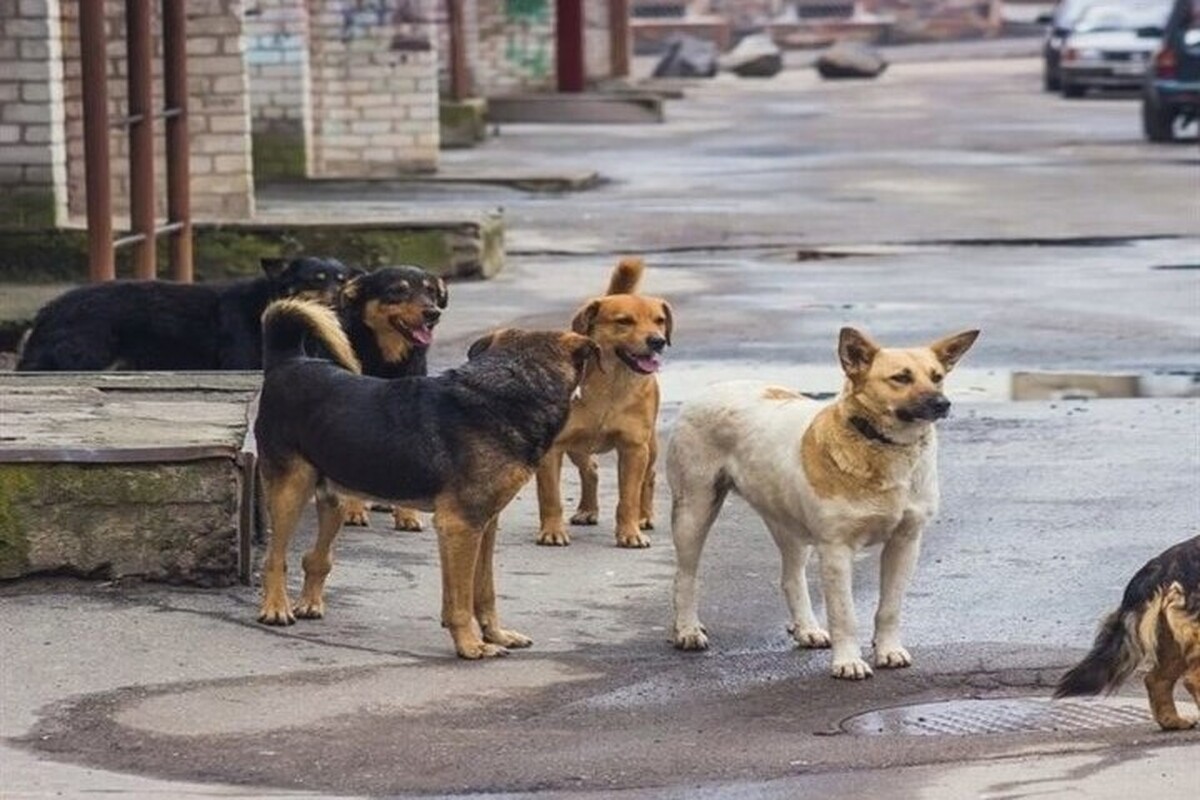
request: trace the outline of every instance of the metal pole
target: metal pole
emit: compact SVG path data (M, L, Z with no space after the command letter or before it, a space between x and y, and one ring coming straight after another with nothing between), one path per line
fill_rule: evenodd
M556 0L556 33L557 85L558 91L578 93L584 91L586 80L584 45L584 16L582 0Z
M609 0L610 18L610 59L611 77L615 78L628 77L630 73L630 43L631 33L629 0Z
M153 279L156 275L155 199L152 65L151 0L126 0L128 88L130 191L130 210L132 231L143 236L133 247L133 270L136 278Z
M466 36L463 0L447 0L450 58L450 93L453 100L462 101L472 95L472 84L466 53Z
M115 277L115 264L113 248L109 151L109 120L107 102L107 63L104 3L83 1L79 5L79 20L84 121L84 148L89 274L89 280L93 282L111 280Z
M190 176L189 161L187 64L186 59L186 21L185 0L162 0L164 65L164 100L166 108L166 158L168 215L170 222L180 224L179 230L170 237L172 276L176 281L189 282L193 281L192 232L190 209Z

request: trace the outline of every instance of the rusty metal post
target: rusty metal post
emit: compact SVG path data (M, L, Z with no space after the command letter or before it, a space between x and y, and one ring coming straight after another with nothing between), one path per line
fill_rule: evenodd
M175 281L188 282L193 281L192 234L190 207L190 174L189 161L187 65L186 60L186 21L185 0L162 0L164 78L164 96L166 124L166 160L168 216L171 224L180 226L170 235L170 251L172 275Z
M463 0L446 0L448 16L449 40L450 92L452 100L463 101L472 95L473 89L469 66L467 61L466 32Z
M629 0L609 0L610 46L610 61L611 77L616 78L629 77L631 69L630 43L631 39L630 6Z
M113 245L109 151L109 124L107 88L107 48L103 2L80 2L79 19L84 127L84 149L89 272L89 281L111 281L115 276L115 263Z
M133 275L140 279L152 279L156 277L155 205L152 57L153 43L151 31L152 0L126 0L128 113L130 184L130 212L132 233L142 236L133 246Z
M557 88L559 92L570 93L583 92L586 84L585 38L585 20L583 0L556 0L556 50Z

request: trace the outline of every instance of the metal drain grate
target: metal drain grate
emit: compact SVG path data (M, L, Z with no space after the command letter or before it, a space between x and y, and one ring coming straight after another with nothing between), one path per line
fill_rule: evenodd
M1053 702L1043 697L985 700L956 700L891 708L857 715L844 721L841 727L845 732L857 735L972 735L1019 732L1054 732L1091 730L1131 725L1145 725L1152 721L1145 703L1127 699L1113 699L1095 702Z

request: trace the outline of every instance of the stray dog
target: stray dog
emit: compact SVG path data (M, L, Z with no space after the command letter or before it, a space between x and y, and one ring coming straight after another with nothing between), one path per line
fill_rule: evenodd
M307 257L290 260L262 258L263 277L225 282L190 284L151 280L106 282L75 288L47 303L38 313L19 358L18 371L179 370L256 370L262 367L260 320L266 306L275 299L293 297L333 305L351 271L334 259Z
M659 407L659 388L655 377L663 350L671 343L673 324L671 306L660 298L635 294L645 268L641 259L624 259L614 268L606 295L588 302L572 319L573 331L594 338L601 350L601 369L588 374L564 430L538 469L537 482L540 522L538 545L568 545L570 540L564 523L560 484L562 461L564 452L579 469L582 494L571 524L596 525L599 516L597 466L594 454L616 449L618 456L618 499L615 534L618 547L648 548L650 540L640 532L653 527L653 499L657 451L656 424Z
M740 494L762 518L782 555L782 588L791 614L790 632L800 647L832 647L832 673L835 678L862 679L873 675L858 646L851 584L854 554L868 545L883 543L879 607L875 618L874 661L878 667L905 667L913 663L900 638L900 606L916 564L923 527L936 512L938 503L935 421L948 415L951 403L942 392L943 379L975 341L979 331L966 331L914 349L884 349L854 328L842 328L837 351L846 380L841 396L825 405L786 389L745 381L717 385L682 411L668 449L667 472L673 495L672 522L677 561L674 589L674 642L682 650L705 650L709 641L697 613L697 569L705 539L730 490ZM821 628L814 615L804 572L812 547L816 547L830 632Z
M532 643L527 636L501 628L496 610L492 562L498 515L530 478L567 419L572 394L600 352L589 338L569 332L497 331L472 344L468 363L437 376L387 380L356 375L361 367L333 310L311 303L283 299L269 307L263 319L265 370L255 429L267 508L273 525L263 568L263 597L259 621L271 625L290 625L297 619L324 616L324 583L332 565L332 545L344 522L339 493L403 502L434 513L443 577L442 625L450 630L458 656L470 659L497 656ZM286 551L302 511L315 493L319 533L314 547L303 557L304 583L299 602L292 607L286 591ZM305 356L305 340L318 342L334 361Z
M1133 577L1127 585L1119 608L1104 619L1090 652L1058 682L1054 698L1114 692L1145 660L1150 668L1144 680L1153 716L1163 730L1179 730L1194 727L1197 721L1180 716L1172 694L1179 678L1200 708L1200 535L1174 546L1147 562Z
M432 343L434 330L448 302L448 291L444 280L418 267L408 265L382 268L353 278L341 293L339 317L365 375L386 378L425 376L427 372L427 350ZM395 530L422 531L423 523L414 509L393 507L392 512ZM356 498L344 498L345 524L367 526L369 522L366 503Z

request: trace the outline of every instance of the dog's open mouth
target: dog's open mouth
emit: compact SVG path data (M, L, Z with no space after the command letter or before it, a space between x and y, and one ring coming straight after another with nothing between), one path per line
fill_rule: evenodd
M433 338L433 325L423 323L418 326L411 326L396 318L391 319L392 326L411 341L414 345L420 348L427 348L432 344Z
M659 355L655 353L641 354L635 354L618 347L615 352L621 360L634 371L643 374L652 374L658 371L661 365L661 359Z

